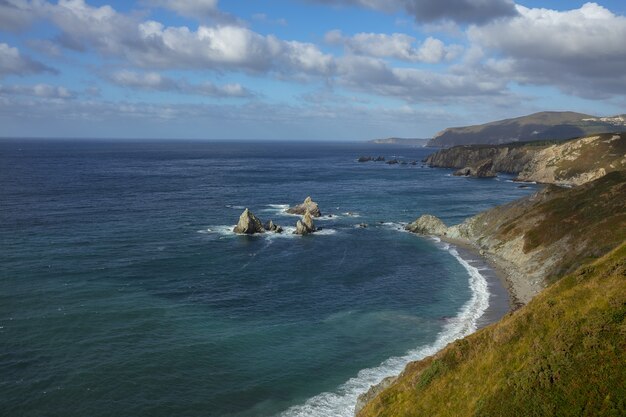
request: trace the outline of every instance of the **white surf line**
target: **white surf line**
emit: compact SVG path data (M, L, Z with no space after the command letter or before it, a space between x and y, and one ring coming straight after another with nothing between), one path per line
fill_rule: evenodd
M399 375L408 363L433 355L450 343L476 331L478 319L484 314L489 305L489 295L487 280L481 275L479 270L460 257L456 249L445 243L438 246L447 251L465 268L469 275L469 283L472 294L470 300L465 303L456 317L447 322L433 344L420 346L408 352L403 356L389 358L376 367L363 369L355 376L343 384L334 392L324 392L309 399L303 404L292 407L278 415L282 417L353 417L358 396L367 391L372 385L376 385L386 377Z

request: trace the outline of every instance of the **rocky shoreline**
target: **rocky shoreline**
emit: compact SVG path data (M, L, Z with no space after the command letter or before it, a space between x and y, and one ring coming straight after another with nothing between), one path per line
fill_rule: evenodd
M537 155L551 154L553 158L544 161L536 156L516 169L535 175L540 171L535 168L555 161L554 154L560 154L556 160L561 163L562 171L552 170L550 175L541 175L546 186L537 193L505 205L488 210L468 219L460 224L448 227L437 217L425 214L406 226L407 231L424 236L435 236L444 241L473 250L489 263L505 282L513 305L513 310L526 311L529 304L536 305L534 298L552 283L573 272L591 259L599 258L612 251L623 242L623 214L626 210L626 171L618 170L626 161L626 153L618 153L609 166L614 172L601 169L580 150L591 144L596 156L600 155L599 163L607 163L602 157L608 150L623 150L625 136L618 135L600 135L595 137L572 141L564 146L550 146ZM446 348L442 353L408 365L400 375L384 380L360 396L355 415L370 416L369 411L362 412L363 407L371 409L370 404L375 403L380 407L379 396L384 396L390 391L411 391L415 382L413 372L435 362L450 349ZM465 346L466 338L454 346ZM468 159L462 155L462 164L466 166ZM548 183L574 186L564 188ZM598 175L583 175L591 170ZM501 325L500 319L494 326ZM574 164L580 159L580 165Z

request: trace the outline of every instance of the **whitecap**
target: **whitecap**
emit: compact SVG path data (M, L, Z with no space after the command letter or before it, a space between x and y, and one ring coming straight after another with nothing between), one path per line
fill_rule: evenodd
M224 206L231 209L242 210L246 209L245 208L244 206L238 205L232 205L228 204Z
M383 222L382 225L384 227L405 233L411 233L404 227L406 227L406 223L396 222Z
M292 407L278 415L283 417L353 417L357 398L361 394L365 392L373 385L377 384L386 377L398 375L409 362L419 360L434 354L453 341L466 336L476 331L478 320L485 312L489 304L489 294L487 281L477 269L462 259L456 250L448 245L443 247L467 270L469 277L469 284L472 294L470 300L466 302L455 317L448 320L433 344L420 346L408 352L403 356L389 358L376 367L361 370L355 377L351 378L343 384L334 392L324 392L309 399L303 404Z
M359 214L355 212L343 212L345 213L341 213L345 216L358 218L361 217L360 214Z
M204 234L216 234L222 236L233 236L237 234L233 230L236 225L217 225L213 226L209 226L208 228L199 230L196 232Z

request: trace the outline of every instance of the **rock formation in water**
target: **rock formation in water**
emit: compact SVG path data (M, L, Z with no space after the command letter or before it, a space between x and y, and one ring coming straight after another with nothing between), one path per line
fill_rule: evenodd
M277 233L281 233L283 232L283 228L279 225L275 224L272 220L269 220L266 224L265 226L265 230L270 231Z
M306 212L301 220L298 220L296 224L296 229L295 234L304 235L312 233L317 230L314 224L313 219L310 212Z
M308 196L303 203L287 209L287 213L293 214L304 215L308 212L311 216L316 217L320 217L321 213L317 203L312 200L310 196Z
M236 233L245 234L249 234L264 233L265 229L261 221L247 208L246 208L240 216L239 220L233 231Z

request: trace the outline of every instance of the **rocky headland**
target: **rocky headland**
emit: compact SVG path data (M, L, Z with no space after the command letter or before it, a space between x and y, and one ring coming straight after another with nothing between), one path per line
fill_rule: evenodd
M496 146L478 145L459 146L441 150L427 157L424 161L429 167L455 168L460 170L459 174L466 175L480 176L484 173L503 172L517 175L516 180L568 186L581 185L614 171L626 169L626 133L607 133L579 138L557 143L549 142L500 145Z
M500 321L451 344L435 355L409 364L399 376L387 379L360 397L355 412L357 417L468 415L503 416L534 415L622 415L626 409L624 381L626 377L626 226L626 154L624 134L602 134L555 144L503 146L464 146L440 151L427 159L431 166L464 168L489 159L495 171L517 173L519 179L548 184L540 191L523 199L486 211L450 227L435 216L424 214L406 226L409 231L472 247L503 273L517 307Z

